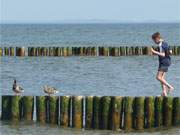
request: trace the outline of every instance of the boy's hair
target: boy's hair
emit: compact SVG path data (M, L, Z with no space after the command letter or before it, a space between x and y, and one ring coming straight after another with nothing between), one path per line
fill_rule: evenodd
M161 36L159 32L157 32L152 35L152 39L155 40L157 38L161 38Z

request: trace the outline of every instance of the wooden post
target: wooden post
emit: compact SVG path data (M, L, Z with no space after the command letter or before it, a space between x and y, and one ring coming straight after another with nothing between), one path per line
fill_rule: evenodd
M133 125L132 127L133 119L133 99L134 101L133 97L125 97L123 100L124 115L124 129L127 131L133 130L132 129Z
M92 47L91 50L91 56L96 56L97 54L97 52L96 47Z
M46 121L46 97L44 96L37 96L36 99L36 113L37 121L43 123L47 122Z
M16 47L16 56L25 56L25 48L23 47Z
M92 96L88 96L87 98L86 96L86 109L85 113L86 111L85 121L85 125L86 129L88 129L92 128L93 122L93 97Z
M33 120L33 116L34 104L34 97L32 96L25 96L22 98L22 102L23 114L22 118L25 120L29 120L27 121Z
M9 48L8 47L4 47L4 54L5 56L9 56Z
M71 126L70 125L70 97L68 96L61 96L60 99L60 126L65 127Z
M72 47L68 47L68 56L72 56Z
M121 56L126 56L126 47L122 46L120 48Z
M134 123L133 121L134 125L134 128L137 130L142 130L144 127L144 97L135 97L134 112Z
M54 56L54 48L53 47L49 47L49 55L47 56Z
M109 124L107 123L111 122L109 120L110 112L110 108L111 98L108 96L103 96L101 99L101 113L100 128L103 129L109 129Z
M108 56L109 54L109 48L107 47L103 47L103 56Z
M122 108L123 110L122 103L122 99L124 98L116 96L114 97L115 96L111 97L111 108L110 123L110 129L113 130L117 130L122 127Z
M100 101L101 97L96 96L94 97L93 98L93 128L95 129L99 129L100 121Z
M161 127L162 125L162 120L163 116L162 118L163 110L162 108L163 104L163 97L156 97L155 100L155 126L157 127Z
M150 96L152 97L146 97L145 100L145 126L146 128L150 128L154 127L154 121L155 123L154 118L154 97Z
M21 117L21 108L22 110L21 105L21 96L11 96L11 120L14 121L19 121Z
M175 126L180 125L180 97L174 97L173 102L173 116L172 121L173 119L173 125Z
M173 103L173 98L171 97L164 97L163 104L163 125L167 127L171 126L172 124L172 117Z
M0 46L0 56L3 56L3 50Z
M50 99L49 100L49 111L48 109L49 113L49 123L54 124L58 124L58 120L59 112L58 114L59 108L59 98L56 96L50 96L46 98Z
M77 128L82 128L83 126L83 102L82 98L83 100L82 96L73 96L72 99L72 127Z
M9 55L11 56L15 56L14 47L10 47L9 50Z
M2 96L2 115L1 119L4 120L10 120L11 116L11 96Z

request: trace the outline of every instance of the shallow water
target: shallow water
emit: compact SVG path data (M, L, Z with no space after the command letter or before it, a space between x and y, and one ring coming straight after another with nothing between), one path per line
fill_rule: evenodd
M43 95L42 86L46 84L53 86L59 89L60 91L59 95L119 95L123 96L127 95L132 96L142 96L153 95L155 96L161 94L161 88L159 82L155 78L158 66L157 57L153 56L134 56L132 57L65 57L21 57L2 57L0 64L1 72L0 76L1 76L0 80L1 84L0 87L2 96L3 95L15 94L12 91L12 87L13 79L16 78L18 83L25 89L25 95ZM180 96L180 90L179 92L180 84L180 57L179 56L175 57L172 57L172 64L170 68L167 76L167 80L175 86L175 90L171 96Z
M18 123L4 122L0 121L0 133L3 135L42 135L59 135L57 134L64 135L103 135L116 135L120 134L127 135L140 135L138 134L147 135L167 135L171 134L172 135L176 135L180 134L180 130L179 127L167 129L155 130L147 130L139 132L132 132L126 133L122 131L118 131L100 130L83 130L85 129L80 130L69 128L61 128L57 126L48 125L41 125L33 123L23 123L25 122L20 123L16 124Z
M153 45L151 38L152 33L158 31L162 33L162 35L170 45L180 45L180 23L154 23L150 24L146 23L135 24L137 23L127 24L115 24L0 24L0 35L1 39L0 46L122 46L120 45L132 46Z

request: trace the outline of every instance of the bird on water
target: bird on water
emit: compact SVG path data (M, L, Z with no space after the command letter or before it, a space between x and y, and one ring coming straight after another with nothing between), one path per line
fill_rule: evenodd
M12 89L16 94L20 94L20 93L24 92L24 90L21 86L17 85L16 79L14 79L13 88Z
M43 88L44 93L48 94L50 97L50 95L59 93L59 91L54 87L50 87L46 85L44 85Z

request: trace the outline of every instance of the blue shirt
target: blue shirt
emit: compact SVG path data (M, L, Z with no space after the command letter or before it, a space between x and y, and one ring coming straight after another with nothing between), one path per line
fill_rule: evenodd
M163 66L170 66L171 63L170 52L169 53L170 49L169 45L165 42L163 41L161 46L162 48L162 52L166 53L165 54L165 57L159 56L159 64ZM160 48L159 51L160 53Z

